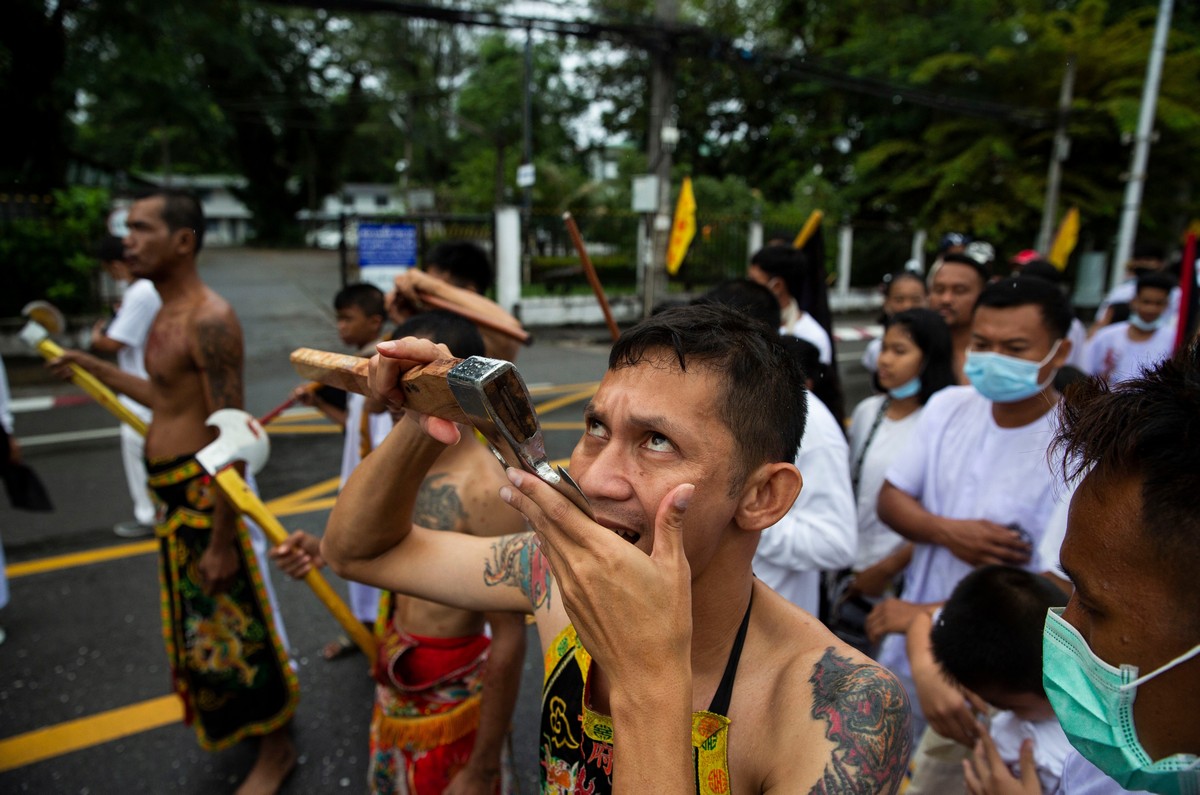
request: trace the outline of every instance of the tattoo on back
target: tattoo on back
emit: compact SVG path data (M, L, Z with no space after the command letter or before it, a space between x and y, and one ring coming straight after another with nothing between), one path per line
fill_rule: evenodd
M452 482L442 483L441 480L450 477L445 473L430 475L423 481L417 496L413 513L413 523L429 529L450 531L463 526L466 518L466 513L456 487Z
M516 585L527 598L535 609L549 604L552 582L549 565L532 532L501 537L491 545L491 560L485 560L484 582L486 586Z
M834 653L831 646L813 669L810 681L813 686L812 717L827 722L826 736L836 746L821 778L810 793L896 793L907 767L911 746L910 706L905 690L890 673L876 665L855 663Z
M213 409L228 407L241 407L243 403L243 391L242 374L243 354L241 341L227 323L213 320L199 323L196 330L202 366L205 372L209 387L209 399Z

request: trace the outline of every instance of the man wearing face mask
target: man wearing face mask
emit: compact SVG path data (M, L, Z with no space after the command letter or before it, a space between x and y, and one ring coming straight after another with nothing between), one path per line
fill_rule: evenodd
M1066 607L1049 611L1043 637L1043 685L1075 753L1067 758L1061 790L1072 795L1114 795L1129 792L1149 792L1165 795L1200 792L1200 592L1195 586L1195 559L1200 537L1200 520L1195 497L1200 484L1200 348L1194 345L1143 375L1107 389L1097 381L1084 382L1071 391L1061 410L1062 423L1053 450L1062 454L1064 475L1082 480L1071 503L1066 534L1060 553L1060 566L1076 588ZM1039 792L996 766L977 751L973 764L985 783L973 793Z
M1052 380L1068 356L1071 313L1064 297L1053 285L1038 279L1009 279L987 285L976 303L965 370L972 386L944 388L929 400L908 445L889 467L876 505L881 520L914 543L913 558L906 571L902 597L877 604L871 625L884 636L878 659L909 687L919 730L924 726L909 669L903 633L920 612L931 612L975 566L1001 564L1037 569L1031 557L1056 502L1057 480L1045 457L1054 429L1054 411L1059 398ZM965 697L951 723L969 730L954 733L960 742L973 742L977 732ZM935 716L945 732L945 716Z
M1174 284L1170 277L1158 272L1151 272L1138 276L1135 295L1130 303L1130 320L1106 326L1096 333L1087 347L1086 368L1088 373L1099 377L1112 385L1141 375L1143 368L1151 368L1170 356L1174 348L1175 328L1169 321L1168 305Z

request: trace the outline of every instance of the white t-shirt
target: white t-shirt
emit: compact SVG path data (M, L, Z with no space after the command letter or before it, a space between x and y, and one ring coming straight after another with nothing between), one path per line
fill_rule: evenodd
M340 488L344 486L349 477L361 460L360 452L363 434L362 418L365 400L364 396L353 393L347 393L346 418ZM370 440L370 449L374 450L382 443L393 426L392 416L386 410L377 414L369 414L367 421L367 434Z
M860 571L878 562L907 541L883 522L877 514L877 499L889 464L905 447L911 434L916 427L921 411L897 421L884 417L875 432L863 460L856 492L858 547L853 567L855 571ZM849 434L850 465L852 473L885 400L886 395L875 395L860 402L853 412Z
M1086 359L1087 331L1083 323L1077 318L1073 318L1067 337L1072 344L1071 350L1064 364L1077 368L1083 372L1087 371Z
M753 562L754 572L763 582L793 603L812 614L818 611L821 570L841 570L853 563L857 537L853 496L850 484L847 443L833 415L811 392L806 392L807 420L805 431L795 462L804 479L802 491L785 517L762 533Z
M886 474L886 480L921 503L928 513L955 519L983 519L1020 529L1036 551L1049 518L1063 490L1047 459L1047 449L1053 435L1057 414L1053 409L1028 425L1016 428L1000 428L992 417L992 403L968 385L942 389L929 400L905 449L895 458ZM917 603L943 602L972 567L941 546L918 542L906 572L902 600ZM911 677L903 634L893 634L884 639L878 659L904 682L912 698L914 715L921 717ZM1036 555L1025 568L1036 571Z
M1060 792L1069 795L1074 792L1063 789L1061 784L1066 758L1074 751L1056 717L1038 721L1023 720L1010 711L1000 711L991 716L989 731L1000 757L1015 777L1020 778L1020 755L1022 742L1026 739L1032 739L1034 743L1034 760L1043 795L1055 795Z
M872 373L877 372L878 366L878 359L881 352L882 344L882 337L876 337L867 343L860 361L864 369Z
M5 367L2 358L0 358L0 426L11 436L14 432L14 418L11 406L11 396Z
M1096 322L1101 320L1106 311L1111 305L1119 303L1130 303L1136 296L1136 277L1125 280L1113 287L1103 299L1097 310L1095 317ZM1168 308L1166 312L1167 316L1178 316L1181 299L1181 290L1177 286L1172 288L1169 295Z
M120 370L143 379L148 379L145 363L145 347L148 333L162 304L161 299L152 283L146 279L136 279L124 292L120 307L104 333L107 337L123 344L117 355L117 362ZM150 421L151 411L125 395L120 395L119 401L144 421Z
M1136 342L1129 338L1128 330L1131 325L1127 320L1104 327L1095 334L1088 346L1086 370L1089 374L1102 377L1112 385L1140 376L1143 368L1153 367L1170 356L1173 350L1176 331L1174 324L1166 324L1156 330L1148 340Z
M1151 795L1145 791L1131 791L1123 788L1072 748L1066 759L1062 776L1060 791L1067 795L1124 795L1128 793L1135 795Z
M832 348L832 342L829 335L821 325L809 314L805 312L800 314L799 318L790 324L785 323L780 330L781 334L788 334L812 343L819 350L819 362L826 365L832 365L833 361Z

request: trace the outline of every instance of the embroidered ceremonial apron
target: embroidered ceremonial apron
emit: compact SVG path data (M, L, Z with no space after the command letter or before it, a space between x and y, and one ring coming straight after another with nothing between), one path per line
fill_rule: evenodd
M392 619L394 596L384 593L375 627L378 649L375 672L376 694L370 730L369 787L373 795L441 794L470 757L478 729L483 678L491 639L482 634L451 638L437 638L411 635L396 628ZM501 792L508 792L511 786L511 762L506 748L502 758Z
M608 795L612 790L613 754L613 727L611 718L586 707L588 676L592 659L580 642L573 625L568 625L556 638L546 652L541 721L541 744L542 790L545 795L584 793L588 795ZM692 740L697 795L724 795L731 790L727 753L730 721L727 717L734 679L748 624L749 610L748 606L722 677L709 709L692 714Z
M157 506L156 533L159 544L162 627L175 690L185 704L185 723L194 726L200 745L207 750L221 750L248 736L270 734L290 720L298 699L298 684L276 632L271 608L246 526L240 518L237 523L236 548L239 559L238 574L227 591L211 596L204 595L198 563L210 541L216 485L192 456L147 461L148 483Z

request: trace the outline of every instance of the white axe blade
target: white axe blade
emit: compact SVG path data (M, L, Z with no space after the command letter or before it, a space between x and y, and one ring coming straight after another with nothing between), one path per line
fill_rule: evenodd
M29 319L22 329L19 335L22 340L31 347L35 348L45 339L49 338L49 332L39 322Z
M214 475L227 466L239 460L245 461L248 472L255 474L262 470L267 462L270 452L269 438L262 426L254 416L242 410L227 408L216 411L208 417L205 424L218 428L218 438L196 454L196 458L207 473Z

